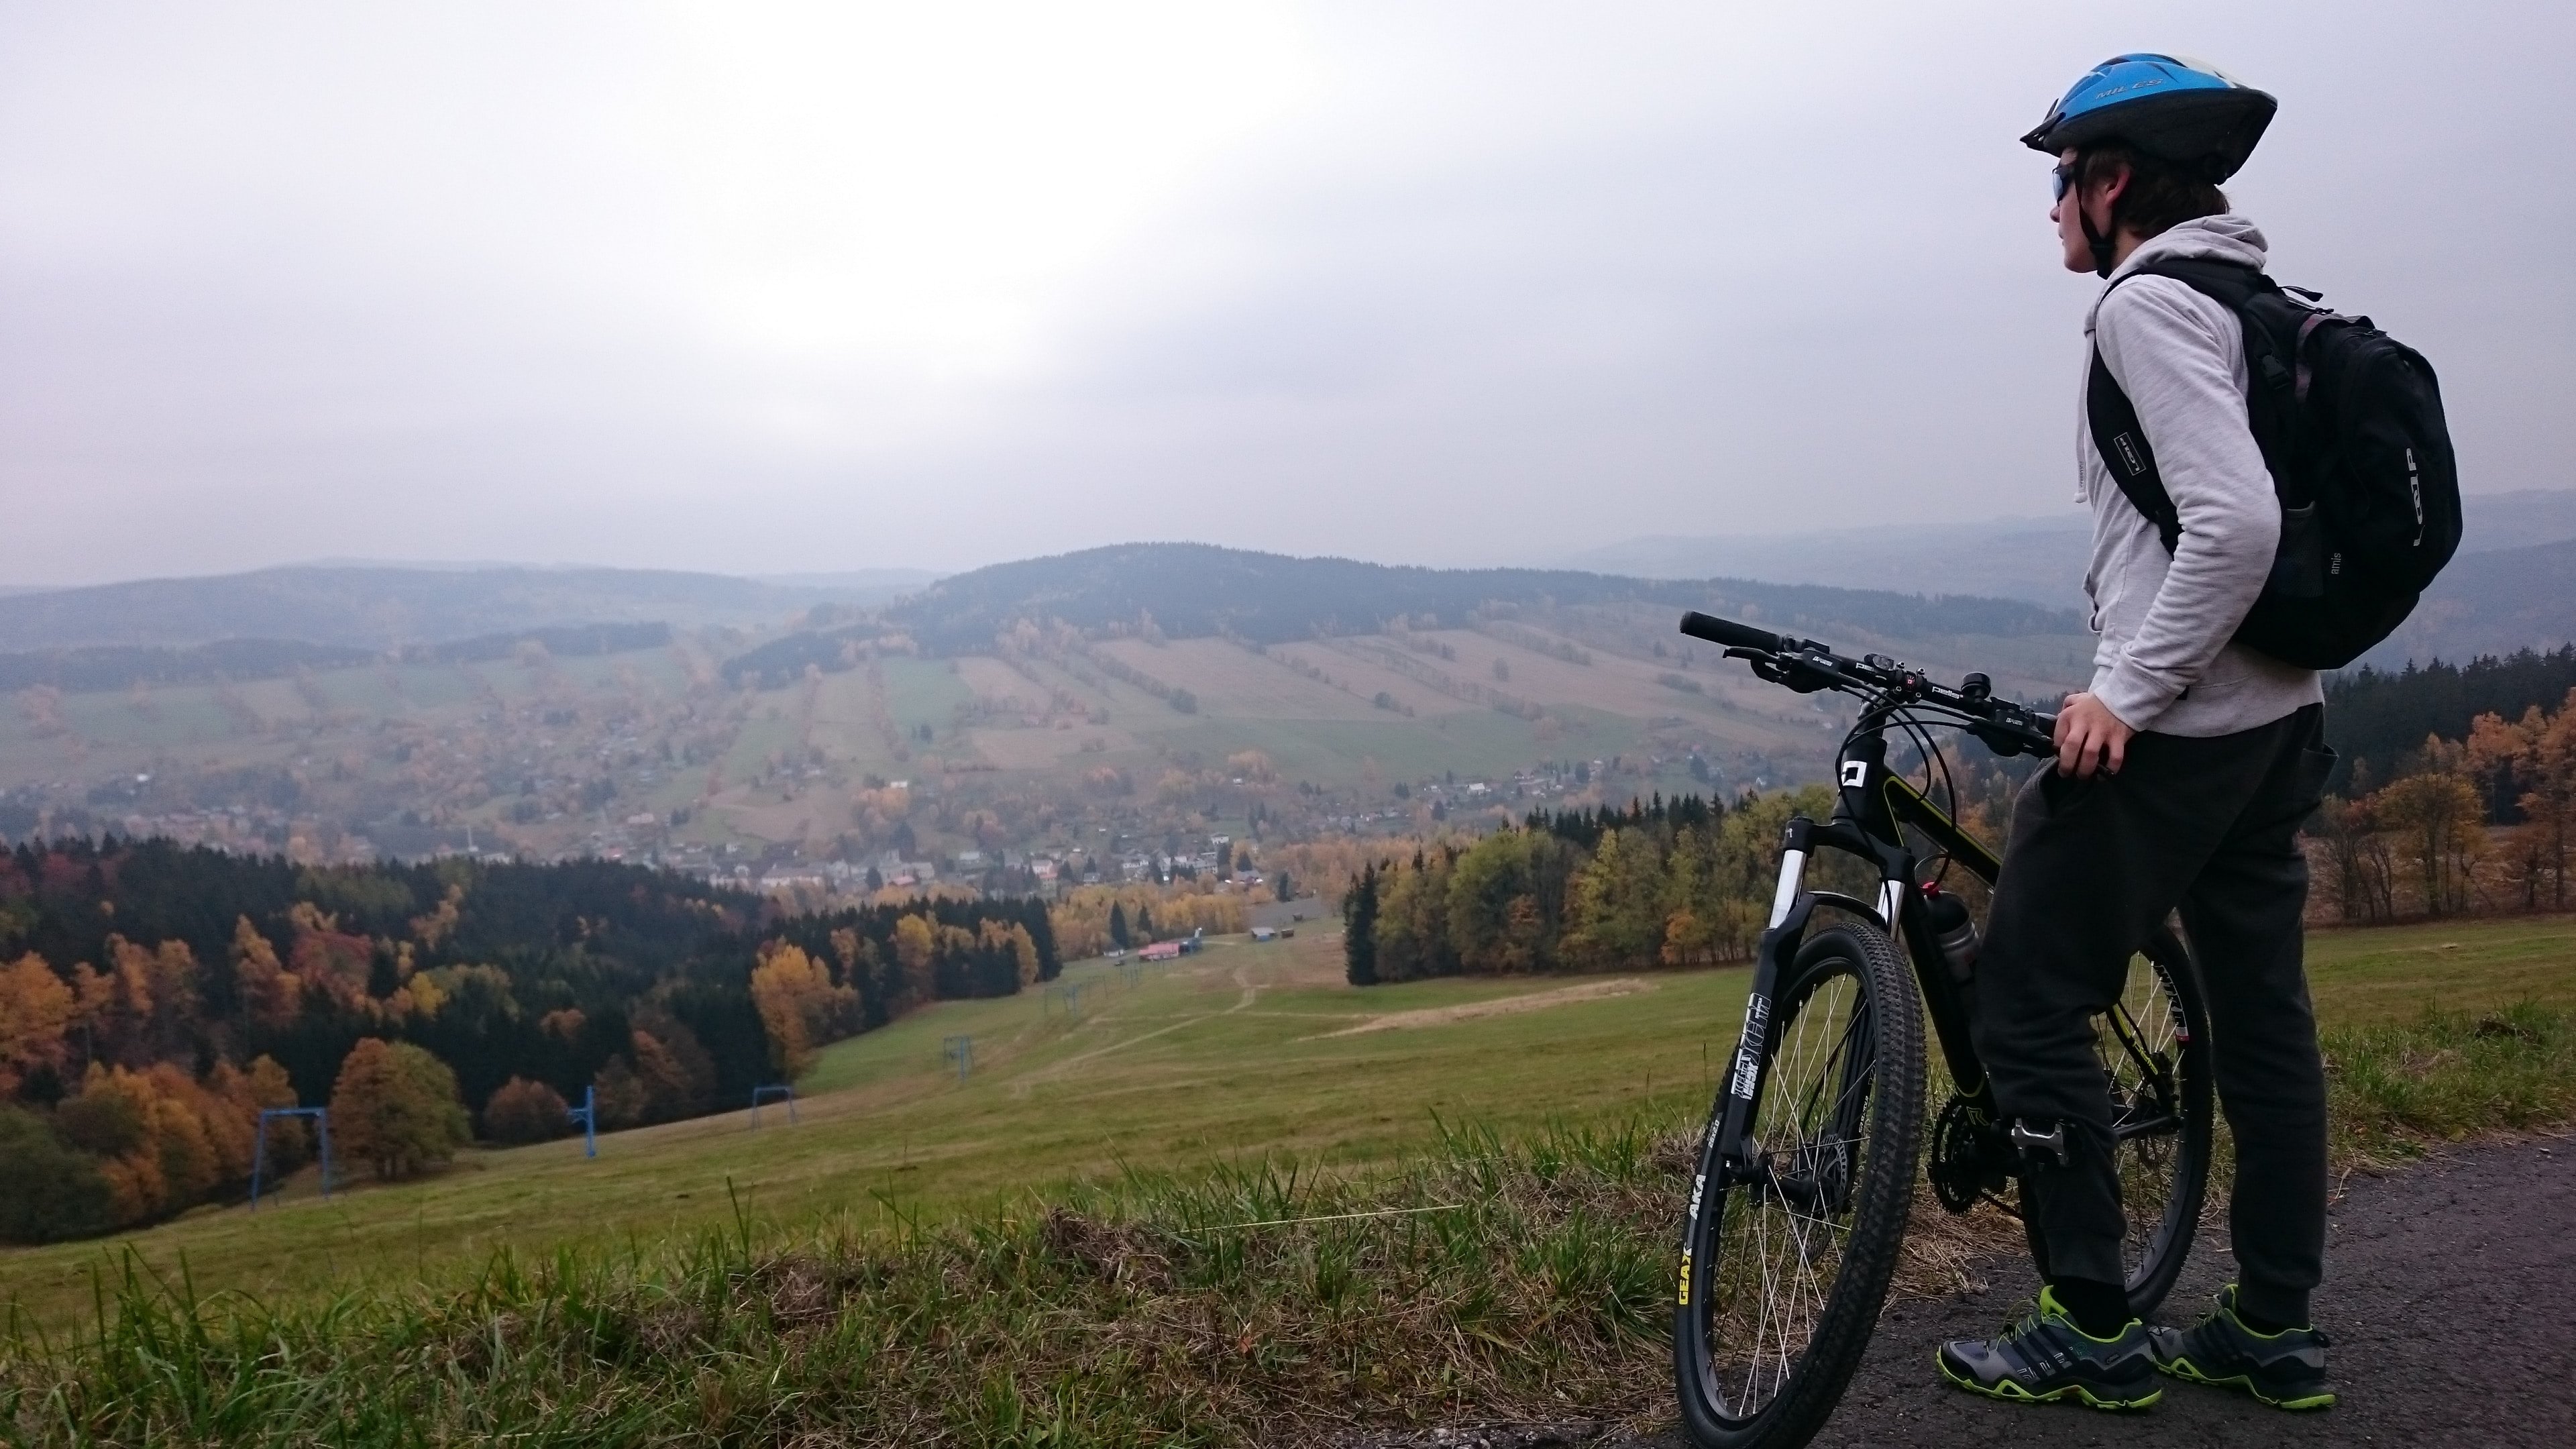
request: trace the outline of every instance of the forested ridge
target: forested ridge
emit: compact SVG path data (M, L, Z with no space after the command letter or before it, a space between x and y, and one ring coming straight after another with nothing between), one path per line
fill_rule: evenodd
M1758 939L1775 884L1779 832L1793 813L1824 819L1834 805L1826 786L1747 797L1732 807L1693 795L1582 811L1542 813L1478 839L1426 845L1406 859L1366 867L1343 899L1347 979L1361 986L1441 976L1692 966L1747 959ZM1983 826L1987 808L1972 800L1961 814L1972 829ZM1830 853L1818 861L1820 885L1842 867Z
M1656 581L1566 570L1450 569L1384 565L1337 558L1301 558L1198 544L1126 544L997 565L939 581L885 609L883 617L934 653L979 652L1019 621L1057 620L1086 631L1136 627L1142 619L1175 638L1228 633L1262 643L1294 642L1322 633L1371 634L1398 617L1459 622L1492 603L1572 605L1640 600L1725 613L1755 612L1778 627L1796 630L1813 621L1852 625L1900 637L1945 634L2017 635L2083 632L2074 613L2018 601L1722 580Z
M2576 643L2544 653L2527 649L2505 656L2481 655L2460 666L2436 660L2391 671L2368 667L2330 679L2325 688L2328 739L2342 757L2328 788L2345 793L2363 793L2403 772L2405 756L2421 751L2428 737L2465 740L2479 716L2490 714L2516 721L2532 708L2555 709L2576 686Z
M428 1094L429 1138L386 1156L353 1151L393 1176L437 1159L473 1120L491 1135L523 1138L563 1130L561 1106L596 1087L602 1127L670 1119L741 1104L755 1084L790 1078L814 1048L937 998L1006 995L1056 974L1060 962L1043 902L926 900L803 917L687 877L598 861L535 865L465 862L320 869L150 841L25 845L0 856L0 1141L54 1163L49 1210L27 1178L0 1182L0 1238L59 1237L153 1218L238 1186L248 1171L249 1122L261 1106L333 1104L336 1124L353 1079Z

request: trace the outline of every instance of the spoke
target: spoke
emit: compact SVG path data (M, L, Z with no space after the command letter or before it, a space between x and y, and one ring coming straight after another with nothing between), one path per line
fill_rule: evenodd
M2127 1265L2134 1271L2154 1247L2175 1194L2174 1171L2179 1159L2173 1148L2183 1130L2176 1077L2181 1068L2175 1045L2182 1033L2182 1016L2160 969L2144 955L2134 958L2120 998L2096 1018L2096 1049L2114 1105L2114 1168L2124 1206Z
M1707 1319L1712 1370L1735 1389L1726 1408L1732 1417L1751 1417L1787 1386L1831 1299L1851 1227L1846 1218L1863 1164L1861 1127L1876 1069L1864 995L1856 977L1837 973L1789 1003L1776 1038L1754 1129L1768 1173L1729 1190L1735 1212L1718 1211Z

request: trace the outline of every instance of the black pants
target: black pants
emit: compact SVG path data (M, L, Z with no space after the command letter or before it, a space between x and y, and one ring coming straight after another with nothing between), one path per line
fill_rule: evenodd
M2243 1307L2266 1319L2306 1324L2308 1293L2321 1279L2326 1183L2325 1081L2304 973L2302 921L2308 878L2296 831L2315 806L2334 755L2322 742L2322 706L2311 705L2275 723L2224 737L2198 738L2141 733L2130 742L2122 772L2081 781L2046 767L2020 793L1977 974L1975 1036L2003 1115L2066 1122L2071 1165L2032 1170L2026 1186L2054 1276L2121 1282L2124 1218L2111 1159L2113 1111L2089 1019L2120 997L2133 953L2176 906L2199 966L2209 1011L2216 1086L2238 1153L2231 1222Z

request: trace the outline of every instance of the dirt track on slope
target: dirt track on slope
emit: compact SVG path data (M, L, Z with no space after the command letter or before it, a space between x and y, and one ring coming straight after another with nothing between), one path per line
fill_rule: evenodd
M1406 1030L1544 1009L1561 1005L1656 990L1654 982L1639 978L1625 977L1453 1006L1419 1009L1372 1016L1361 1023L1322 1034L1321 1039L1392 1030Z
M2387 1176L2353 1179L2332 1213L2327 1274L2314 1308L2333 1340L2329 1364L2342 1400L2328 1412L2296 1415L2266 1408L2239 1394L2174 1383L2150 1412L2124 1416L2060 1405L2028 1407L1993 1403L1939 1384L1930 1361L1938 1340L1992 1333L2036 1284L2025 1261L1990 1263L1987 1291L1891 1305L1841 1406L1813 1443L1835 1449L1863 1446L2053 1446L2388 1445L2561 1446L2576 1444L2576 1141L2542 1139L2460 1148ZM1373 1441L1370 1449L1687 1449L1687 1439L1671 1430L1641 1438L1584 1425L1456 1428ZM2161 1319L2186 1324L2233 1270L2223 1231L2204 1235Z

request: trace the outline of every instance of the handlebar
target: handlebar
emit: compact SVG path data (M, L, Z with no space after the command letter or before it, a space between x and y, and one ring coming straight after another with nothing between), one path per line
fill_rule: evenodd
M1681 633L1728 647L1772 654L1788 652L1794 647L1784 636L1743 624L1693 611L1683 614L1679 627Z
M1919 703L1960 717L1963 727L1999 755L2054 755L2054 716L1993 696L1986 676L1972 673L1956 688L1943 686L1894 659L1874 654L1856 660L1840 656L1819 641L1803 640L1697 612L1685 612L1678 627L1683 634L1722 646L1729 657L1745 657L1760 677L1806 693L1828 688L1861 695L1890 708Z

